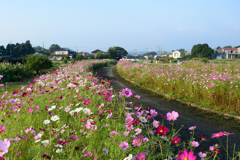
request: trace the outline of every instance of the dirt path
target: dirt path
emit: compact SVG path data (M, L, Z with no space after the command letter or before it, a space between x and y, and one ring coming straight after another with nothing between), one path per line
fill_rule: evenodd
M216 133L222 131L226 131L231 133L235 133L235 135L229 138L229 151L233 151L234 143L236 143L236 151L240 151L240 133L238 133L234 130L218 124L218 122L206 118L203 116L208 116L206 113L206 115L197 116L198 112L200 112L195 109L184 107L180 104L176 102L168 101L162 97L153 94L149 92L143 90L129 83L119 76L113 68L115 66L106 66L108 67L103 67L97 70L98 76L102 76L107 79L112 81L111 85L112 85L115 91L120 91L124 88L128 88L132 90L133 93L142 96L138 101L142 104L143 107L151 106L150 107L157 109L158 113L165 115L169 112L175 111L179 113L178 119L174 123L175 129L178 130L183 124L184 126L180 132L182 142L183 141L188 142L190 136L190 132L188 128L192 126L196 126L194 135L196 141L200 142L201 138L198 136L203 133L210 142L202 142L199 147L194 150L196 156L199 151L208 151L209 147L219 143L219 140L216 138L211 138L213 133ZM220 152L221 150L220 156L222 160L226 159L225 151L221 147ZM220 138L224 145L226 142L226 136ZM165 126L171 129L171 125L166 123L165 122ZM156 119L160 118L160 116L157 116Z

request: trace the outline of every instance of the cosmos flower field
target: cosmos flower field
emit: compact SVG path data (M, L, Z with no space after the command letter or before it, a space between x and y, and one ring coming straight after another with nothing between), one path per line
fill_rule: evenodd
M138 63L134 63L127 61L119 61L117 65L117 69L120 74L124 77L142 86L156 90L158 92L163 92L174 95L173 96L188 102L192 102L198 104L202 106L211 108L216 110L221 111L235 115L240 115L240 98L239 100L240 92L240 63L223 64L205 63L199 61L193 60L189 61L184 61L183 64L166 66L160 65Z
M203 159L214 159L218 157L219 153L227 151L224 145L220 150L218 145L209 146L209 150L200 152L194 152L194 149L200 145L202 141L207 141L206 137L202 134L201 141L195 141L193 137L184 145L178 132L179 128L174 129L174 123L180 115L174 111L167 113L167 115L161 115L162 121L155 120L154 117L161 114L151 107L143 108L134 104L128 98L133 97L137 99L142 98L138 95L134 95L130 89L125 88L120 92L115 92L111 86L109 81L97 77L91 72L94 67L106 66L106 61L102 60L100 61L81 61L53 71L35 78L34 83L27 86L23 86L17 90L11 93L7 92L0 96L0 160L9 159L9 160L20 159L28 160L49 159L74 159L127 160L163 159L194 160L198 158ZM212 137L207 138L220 138L223 136L232 136L235 134L224 131L217 133L213 133ZM194 131L198 127L193 126L188 129L194 136ZM165 127L163 123L172 123L172 128ZM237 158L238 154L234 156L228 155L229 159ZM0 79L5 78L1 74Z

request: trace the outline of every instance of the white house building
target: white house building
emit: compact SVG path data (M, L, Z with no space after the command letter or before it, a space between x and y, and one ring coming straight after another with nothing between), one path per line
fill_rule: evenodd
M181 52L177 50L173 50L175 51L172 51L172 56L174 59L181 58Z
M68 56L71 60L73 56L73 54L69 51L71 50L60 48L62 49L58 49L54 51L53 55L53 59L60 60L61 60Z

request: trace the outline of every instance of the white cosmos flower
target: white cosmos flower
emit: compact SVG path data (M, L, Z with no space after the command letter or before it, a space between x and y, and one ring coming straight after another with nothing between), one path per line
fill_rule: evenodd
M142 122L144 123L147 122L146 118L141 116L139 118L141 121Z
M62 149L58 149L57 148L56 153L62 153L64 151Z
M79 113L77 112L79 112L84 109L81 107L77 108L76 107L75 112Z
M37 143L42 140L40 139L37 140L33 142Z
M52 121L56 121L60 119L59 118L56 114L55 116L52 116L51 119Z
M58 144L54 146L62 148L63 146L59 144Z
M52 107L47 110L50 111L56 108L55 104L54 106L50 106Z
M128 154L130 155L123 160L132 160L132 154Z
M41 141L41 143L45 144L49 144L50 141L48 140L43 140L45 141Z
M60 129L54 128L52 129L55 131L60 131Z
M42 122L46 125L50 123L50 120L45 120Z
M92 121L93 123L93 119L88 119L87 122L89 125Z
M73 110L68 113L71 115L73 115L75 111L76 110Z

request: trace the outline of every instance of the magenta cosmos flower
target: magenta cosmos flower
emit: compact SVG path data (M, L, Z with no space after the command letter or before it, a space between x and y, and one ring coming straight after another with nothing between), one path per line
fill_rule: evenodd
M145 160L145 154L143 153L139 153L141 154L137 154L135 158L137 159L135 160Z
M155 132L156 134L160 134L162 136L166 134L169 130L169 129L164 126L157 126L159 127L155 128Z
M5 126L1 125L0 128L0 133L5 132L6 131Z
M124 141L125 142L121 142L119 146L122 150L127 150L125 149L129 148L129 144L128 143Z
M126 88L127 89L123 89L122 92L126 97L129 97L133 95L130 89Z
M173 121L177 120L177 119L179 116L178 112L172 111L172 113L168 112L167 114L167 118L165 118L169 121L173 120Z
M179 158L175 159L178 160L195 160L196 158L196 156L192 155L195 153L192 151L189 152L189 154L187 150L183 150L185 151L183 152L180 151L178 154Z
M91 102L90 100L85 100L84 103L84 105L88 105L92 103Z
M8 152L8 148L10 145L10 141L9 141L6 139L3 140L5 141L0 140L0 149L1 153L0 151L0 157L1 157L6 153Z
M218 138L224 135L224 133L222 132L218 132L220 133L214 133L212 137L210 138Z
M181 141L179 137L175 136L177 137L172 138L171 143L176 145L177 144Z

